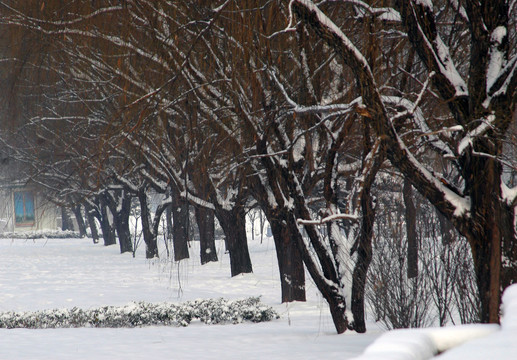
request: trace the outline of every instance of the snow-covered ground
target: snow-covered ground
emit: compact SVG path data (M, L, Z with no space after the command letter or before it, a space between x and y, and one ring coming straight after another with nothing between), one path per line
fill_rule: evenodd
M262 244L257 240L249 243L255 273L231 278L229 274L229 261L223 250L223 244L219 243L219 262L201 266L198 260L196 243L191 249L191 259L172 264L162 260L149 261L144 259L142 249L134 259L130 254L120 254L117 246L106 247L92 244L89 239L0 239L0 312L37 310L78 307L86 309L109 305L125 305L134 301L161 302L180 302L198 299L216 298L239 299L260 295L262 302L275 308L282 318L269 322L232 325L205 325L198 321L182 328L162 326L131 328L87 328L34 330L24 329L0 329L0 359L229 359L396 359L419 360L430 359L437 353L445 351L438 359L483 359L514 360L517 355L517 286L511 287L504 296L502 325L475 325L437 329L399 330L385 333L374 324L368 322L368 333L360 335L352 332L336 335L327 307L315 287L308 281L308 303L280 304L280 288L273 242L267 237Z
M111 329L91 328L30 330L26 329L0 329L0 359L222 359L347 359L358 355L383 332L374 324L369 324L369 331L365 336L349 332L344 335L336 335L327 307L315 288L308 283L308 303L280 304L280 288L273 241L266 238L261 245L259 240L250 241L250 250L255 273L231 278L228 257L223 250L223 243L219 244L219 262L200 266L195 242L191 250L191 259L174 264L163 261L146 261L141 248L135 259L129 254L119 254L118 246L107 247L92 244L90 239L0 239L0 312L80 307L86 309L108 305L124 305L134 301L161 302L166 301L179 302L201 298L220 298L237 299L260 295L262 302L275 308L282 318L266 323L246 323L235 325L206 325L196 321L183 328L161 326Z

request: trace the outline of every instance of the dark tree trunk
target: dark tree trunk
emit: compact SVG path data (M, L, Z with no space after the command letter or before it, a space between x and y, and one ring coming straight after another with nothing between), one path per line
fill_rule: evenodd
M501 189L501 178L502 168L499 161L469 154L463 158L465 172L463 176L467 179L466 188L470 190L471 205L472 213L464 233L470 244L474 262L474 266L481 303L481 322L488 322L495 323L499 322L499 312L501 292L501 270L502 238L515 236L513 226L507 226L514 223L507 218L510 214L502 203L499 192L493 189ZM484 146L489 149L494 144L487 141L478 143L478 146ZM488 149L488 153L496 152Z
M170 256L170 252L169 248L172 243L173 235L172 212L172 205L168 205L166 209L166 230L165 243L168 259Z
M180 261L189 258L188 243L189 238L188 229L189 223L188 203L175 191L172 192L173 197L173 201L171 209L172 215L173 229L172 233L173 239L173 243L174 261Z
M248 249L245 224L245 214L243 206L237 206L229 210L218 208L216 208L216 215L223 230L227 241L230 258L231 272L231 277L244 273L250 273L253 271Z
M440 231L442 238L442 244L445 245L449 245L453 243L457 238L454 227L453 226L449 220L442 214L438 211L436 211L436 213L439 223L440 227Z
M66 207L62 206L61 209L61 213L62 225L61 227L63 231L72 231L74 230L73 223L69 215Z
M115 230L110 220L110 215L108 212L108 208L105 202L101 196L100 205L100 212L98 217L100 224L102 232L105 247L116 244Z
M85 212L92 238L94 244L97 244L99 241L99 236L96 223L94 214L95 210L93 210L91 206L87 204L85 204Z
M342 285L332 264L332 260L328 257L328 253L323 252L316 240L318 236L315 229L311 226L305 227L311 242L316 249L316 256L310 253L303 239L298 227L295 214L291 214L285 219L292 238L296 243L306 267L313 281L325 300L327 301L334 325L338 334L344 333L348 329L349 325L346 313L346 300L342 295ZM319 264L315 263L317 257ZM321 272L319 268L321 265Z
M150 259L158 257L157 232L154 232L153 225L153 220L152 220L148 205L148 200L145 188L141 188L138 192L138 198L140 203L141 215L141 219L142 229L144 241L146 245L146 258Z
M84 218L82 212L82 208L81 204L78 204L74 206L73 205L72 210L75 216L78 226L80 237L82 238L87 236L86 231L86 226L84 220Z
M373 230L375 218L375 212L372 199L369 188L366 188L361 197L362 218L361 229L358 245L356 249L357 254L357 258L353 273L352 280L351 310L353 317L353 329L360 334L366 332L365 313L364 305L366 281L367 277L368 269L372 259L372 241L374 232Z
M209 262L214 262L218 261L217 252L215 244L215 226L214 211L210 209L199 207L195 207L195 211L196 221L198 226L200 239L200 252L201 264L205 264Z
M114 217L114 222L116 229L118 237L120 248L121 253L129 252L133 252L133 247L129 225L129 209L127 212L123 210L117 213Z
M302 301L306 301L305 282L305 271L302 258L296 242L292 238L293 235L285 222L286 214L278 211L266 211L266 215L270 224L273 237L275 243L277 259L281 284L281 296L282 302Z
M407 277L410 279L418 276L418 237L416 227L416 209L413 200L413 195L412 186L408 179L405 178L403 188L403 197L405 205L406 232L407 236Z
M117 189L116 199L112 197L109 201L110 209L113 215L114 223L117 232L119 243L121 253L129 252L133 252L133 247L129 225L129 219L131 207L131 195L124 191L118 191ZM105 196L111 196L110 194Z

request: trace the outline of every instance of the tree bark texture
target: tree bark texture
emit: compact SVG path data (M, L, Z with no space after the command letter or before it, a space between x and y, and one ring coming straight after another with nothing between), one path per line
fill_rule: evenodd
M72 207L72 210L76 219L78 227L79 233L80 238L86 237L86 226L82 212L82 208L81 204L77 204Z
M146 258L150 259L158 257L157 232L153 232L153 221L149 210L148 201L147 195L144 188L138 190L138 197L140 205L141 213L141 217L142 231L144 240L146 247Z
M171 208L172 216L172 223L173 227L172 232L173 245L174 261L180 261L189 258L188 241L189 241L188 226L189 219L188 204L176 191L172 191L173 201Z
M98 217L100 224L103 236L104 246L108 246L116 244L115 229L110 219L110 215L109 210L102 195L99 203L100 211Z
M99 241L99 236L96 222L95 221L95 217L94 215L95 211L90 205L86 204L85 205L85 212L92 238L94 244L97 244Z
M201 265L205 264L209 262L218 262L217 251L215 244L215 216L213 210L201 207L195 207L195 211L196 221L198 226L200 239L200 253Z
M406 232L407 240L407 275L408 279L414 278L418 276L418 235L416 229L416 210L413 199L412 184L405 178L403 186L403 196L405 207Z
M215 209L215 214L224 232L228 246L229 255L230 257L231 275L232 277L243 273L251 273L253 272L251 260L248 248L245 223L245 212L243 206L235 206L230 210L223 209L219 207Z
M282 302L302 301L306 301L305 280L305 271L302 258L295 240L294 242L292 237L299 236L299 231L297 228L295 233L288 227L286 222L287 214L279 209L270 210L266 214L272 231L273 237L275 243L277 259L281 284L281 296Z
M74 231L74 228L72 220L69 215L66 207L62 206L61 209L61 213L62 225L61 227L63 231Z

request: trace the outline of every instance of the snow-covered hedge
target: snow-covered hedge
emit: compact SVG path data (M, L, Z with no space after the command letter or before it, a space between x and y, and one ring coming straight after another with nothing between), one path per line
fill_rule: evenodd
M137 302L118 307L108 306L86 310L77 308L48 310L32 312L10 312L0 313L0 328L30 328L34 329L49 328L94 327L114 328L119 327L135 327L155 325L182 326L188 326L192 320L197 319L207 324L224 324L229 323L236 324L244 321L259 322L268 321L280 317L273 309L261 303L259 297L252 297L247 299L231 301L222 298L216 299L197 300L179 304L169 303L160 303L156 304L141 302Z
M39 230L37 231L11 232L5 232L0 234L0 238L13 239L43 239L47 238L50 239L79 238L80 236L79 232L67 230L66 231L58 230Z

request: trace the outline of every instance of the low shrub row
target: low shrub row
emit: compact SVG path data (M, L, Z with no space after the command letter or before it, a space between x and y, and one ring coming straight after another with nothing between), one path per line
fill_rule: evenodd
M46 310L31 312L8 312L0 313L0 328L29 328L33 329L54 328L89 327L117 328L122 327L136 327L156 325L179 326L188 326L192 320L199 320L206 324L237 324L245 321L258 322L268 321L280 317L272 308L261 303L259 297L252 297L243 300L209 299L191 301L179 304L171 303L154 303L137 302L122 306L107 306L85 310L79 308Z

